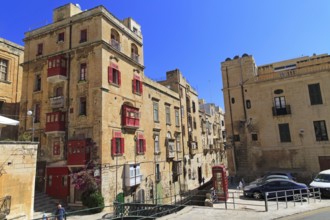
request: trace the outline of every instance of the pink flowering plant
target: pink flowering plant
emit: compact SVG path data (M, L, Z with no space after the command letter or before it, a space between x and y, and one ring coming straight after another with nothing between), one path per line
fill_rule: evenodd
M100 177L101 176L94 176L95 170L99 169L99 167L96 163L95 161L91 161L85 165L85 167L71 174L71 177L73 181L74 187L79 190L84 191L88 190L89 191L97 191L99 188L101 182Z

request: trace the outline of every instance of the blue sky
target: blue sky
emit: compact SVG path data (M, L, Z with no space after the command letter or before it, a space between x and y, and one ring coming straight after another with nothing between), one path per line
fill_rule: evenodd
M253 55L256 61L257 65L261 65L283 60L307 55L329 53L330 49L330 1L326 0L235 0L231 1L221 0L105 0L78 0L74 1L58 0L44 0L16 1L12 0L1 2L2 12L0 16L0 37L23 45L24 32L43 26L52 22L52 10L67 3L78 3L83 10L103 5L120 20L130 16L141 25L144 38L145 74L150 78L156 80L166 79L166 71L178 68L190 83L198 92L200 98L204 98L208 102L212 102L224 108L220 67L221 63L228 57L232 58L236 55L241 55L245 53Z

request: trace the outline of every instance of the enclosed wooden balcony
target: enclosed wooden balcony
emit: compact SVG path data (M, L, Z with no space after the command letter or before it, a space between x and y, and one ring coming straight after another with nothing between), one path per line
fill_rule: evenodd
M65 131L66 116L66 112L58 111L57 112L53 112L49 113L46 114L46 124L45 133L48 134L52 133L53 134L60 133L64 133Z
M122 126L125 128L135 129L139 128L139 120L140 118L139 109L131 106L125 105L123 105L122 110Z
M83 165L87 164L90 160L90 152L91 144L89 140L85 139L83 140L72 140L68 141L68 147L67 164L70 165Z
M48 59L48 63L47 80L48 82L55 83L67 80L67 63L66 59L63 55L59 55Z

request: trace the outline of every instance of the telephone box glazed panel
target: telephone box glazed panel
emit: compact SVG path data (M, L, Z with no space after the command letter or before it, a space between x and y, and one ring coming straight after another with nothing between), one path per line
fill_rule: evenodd
M223 201L227 201L228 199L228 180L225 166L221 165L217 165L219 166L213 166L212 169L212 177L213 187L215 191L217 198L217 200Z

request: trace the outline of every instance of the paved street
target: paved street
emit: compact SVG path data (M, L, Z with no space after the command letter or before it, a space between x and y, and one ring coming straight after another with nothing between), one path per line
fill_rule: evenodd
M214 207L189 206L176 213L159 218L161 220L183 220L204 219L206 220L223 218L232 220L239 219L250 220L263 219L261 220L279 219L286 216L290 216L299 213L306 212L330 206L330 199L326 200L318 200L310 199L308 203L306 199L303 203L290 201L287 204L284 200L278 203L278 211L276 202L268 202L268 212L265 211L264 201L260 200L247 199L241 196L241 192L234 190L230 190L231 193L235 193L235 209L232 202L229 198L227 205L228 210L225 209L225 203L214 204ZM68 220L74 219L79 220L84 220L101 219L110 211L105 209L102 213L91 215L69 216Z

